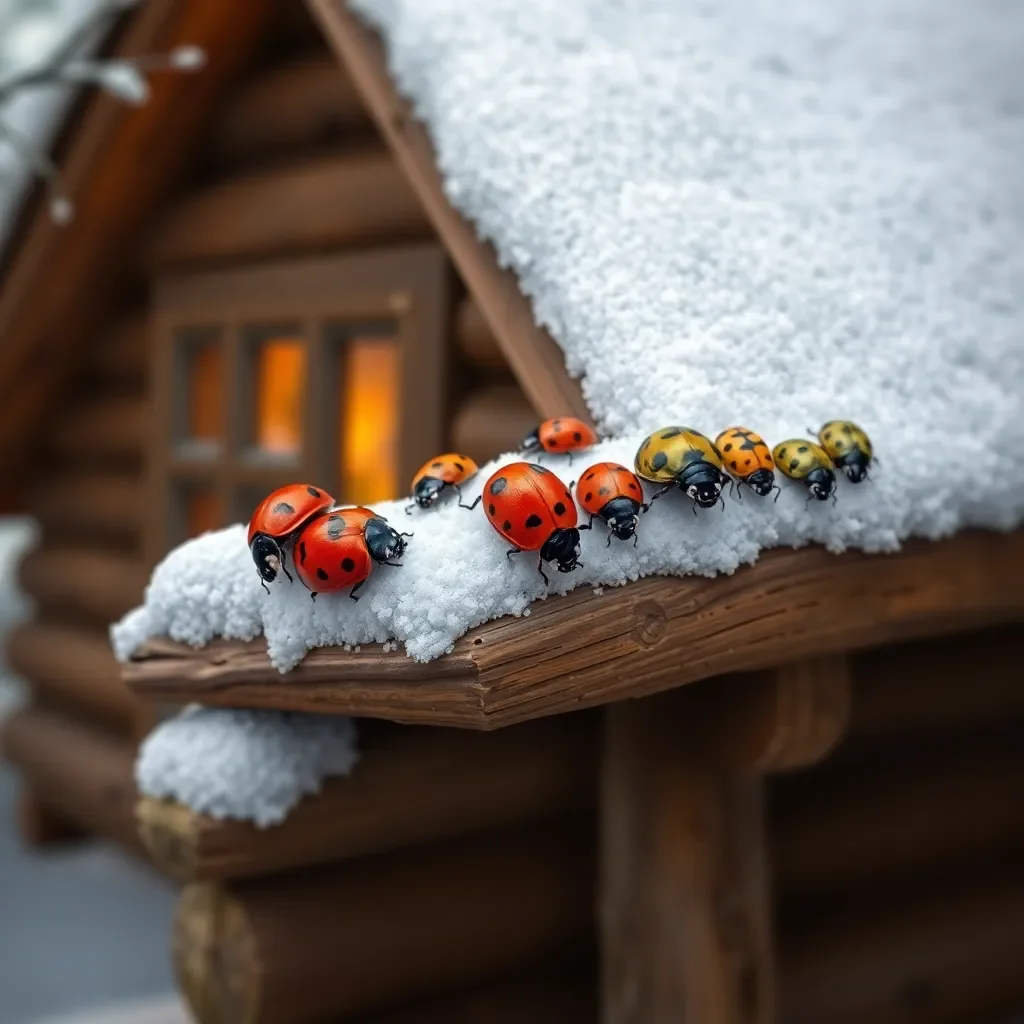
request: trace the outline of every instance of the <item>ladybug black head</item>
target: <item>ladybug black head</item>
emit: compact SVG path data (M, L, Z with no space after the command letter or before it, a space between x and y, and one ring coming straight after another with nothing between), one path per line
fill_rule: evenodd
M842 468L846 476L851 482L856 483L862 482L868 476L868 459L861 451L855 450L849 454L843 463Z
M701 460L689 464L677 478L679 487L701 508L711 508L719 502L723 484L722 475L716 467Z
M836 486L835 474L831 470L824 468L816 468L809 473L806 479L812 497L820 501L828 500L834 493Z
M535 451L541 447L539 435L539 426L524 437L520 445L520 452L526 452Z
M265 582L273 582L276 578L278 570L282 567L283 562L281 549L277 541L265 534L259 533L254 538L250 546L252 556L261 578Z
M633 537L639 521L639 504L629 497L620 497L611 500L602 510L602 514L611 533L621 540L627 540Z
M416 503L420 508L426 509L434 505L445 486L444 481L436 477L426 476L419 480L415 487L413 496Z
M767 496L772 492L774 485L774 474L771 470L765 469L759 469L746 478L744 482L759 496Z
M371 556L378 562L386 562L395 557L400 557L406 551L407 541L381 518L375 518L368 521L364 529L364 539Z
M545 543L540 552L542 559L549 562L556 562L558 572L567 573L576 569L578 564L580 537L579 530L573 527L558 529L554 531Z

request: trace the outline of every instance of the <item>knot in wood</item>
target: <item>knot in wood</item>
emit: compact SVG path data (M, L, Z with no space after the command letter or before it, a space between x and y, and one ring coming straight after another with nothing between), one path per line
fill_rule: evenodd
M653 600L645 600L634 606L634 614L636 622L633 632L640 644L646 647L651 647L660 642L665 633L666 614L662 606Z

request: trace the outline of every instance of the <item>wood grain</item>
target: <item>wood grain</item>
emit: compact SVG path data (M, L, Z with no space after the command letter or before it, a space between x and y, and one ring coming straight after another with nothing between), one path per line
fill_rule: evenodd
M212 157L219 166L238 166L309 152L312 148L338 144L353 136L363 136L372 131L369 115L349 78L331 55L312 52L308 56L297 58L254 75L225 101L212 132Z
M165 215L146 248L146 262L153 271L211 262L309 253L348 246L427 240L433 233L418 201L395 162L385 151L374 149L361 153L320 157L289 166L257 172L210 186L185 198Z
M123 314L112 322L101 334L90 357L90 367L93 375L102 383L137 388L140 392L145 388L148 362L148 317L145 310L134 310Z
M281 825L260 829L249 823L213 819L175 803L143 798L136 809L140 833L155 862L170 876L188 881L252 877L358 857L453 836L539 820L593 806L596 799L596 722L587 714L514 727L493 736L450 730L392 727L360 734L361 762L349 778L328 780L319 793L304 798Z
M193 883L184 889L174 924L173 954L178 981L201 1024L260 1024L264 1022L338 1020L448 992L534 966L549 968L561 959L589 948L592 931L590 842L570 823L551 830L503 832L314 870L229 884Z
M22 587L44 611L83 613L103 627L116 620L141 603L149 577L149 569L139 557L121 555L88 548L44 544L27 554L19 565L18 576Z
M141 396L105 396L99 394L79 401L64 412L50 437L50 446L56 454L68 461L103 466L140 466L147 438L150 413L146 400Z
M674 694L617 704L607 710L607 734L602 774L601 927L603 950L603 1024L676 1024L681 1020L713 1024L770 1024L775 1018L775 975L761 783L752 775L718 768L690 745L702 730L683 715Z
M126 548L138 550L141 542L145 512L142 475L124 471L69 469L54 470L40 480L29 496L29 509L42 528L44 537L58 539L65 543L82 540L95 545L117 542Z
M819 548L768 552L754 565L720 578L649 578L595 595L589 586L533 606L530 617L500 619L472 630L457 642L452 654L422 665L400 654L326 648L314 651L284 678L267 661L264 643L217 642L199 651L161 640L145 645L122 671L131 689L148 698L235 706L282 707L484 729L646 695L732 671L761 669L796 660L1019 620L1024 616L1024 533L1002 534L971 531L942 542L913 541L900 554L878 555L851 552L837 557Z
M352 79L456 265L467 286L473 294L515 374L536 409L545 417L571 414L591 423L591 418L578 383L568 376L563 354L549 334L535 323L531 305L521 292L514 275L500 267L493 249L479 238L474 227L447 200L431 142L423 125L416 121L408 104L398 95L387 72L386 59L380 41L355 18L340 0L310 0L310 7Z
M119 739L77 720L51 711L29 706L16 711L0 725L0 748L5 759L15 766L42 806L88 831L107 838L132 851L141 853L142 849L134 825L133 808L138 796L134 781L134 744L124 739Z
M479 305L472 296L468 295L463 297L456 309L455 320L455 337L459 350L473 366L487 370L508 371L509 364Z

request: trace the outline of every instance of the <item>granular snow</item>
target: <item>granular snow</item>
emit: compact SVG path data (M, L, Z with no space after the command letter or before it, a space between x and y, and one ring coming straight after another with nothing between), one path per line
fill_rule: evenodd
M805 489L786 480L778 504L750 495L694 517L682 495L665 496L641 522L639 546L606 541L602 526L583 536L582 570L543 583L529 554L505 561L506 546L483 516L449 505L406 519L400 501L376 506L393 522L416 531L401 569L377 569L355 604L344 593L311 600L301 585L279 581L264 595L239 525L202 537L171 553L155 573L144 605L112 630L118 656L125 659L145 638L161 634L199 645L219 635L245 639L265 632L273 664L286 671L315 645L400 643L414 659L435 659L470 627L501 615L525 615L531 600L578 586L614 585L644 575L730 572L768 547L820 542L832 549L894 550L909 535L939 538L970 525L1010 530L1024 518L1024 339L1020 334L1024 305L1024 77L1018 73L1024 5L944 0L628 0L478 0L349 0L384 33L394 75L431 132L450 197L512 268L577 375L608 440L568 468L563 458L546 461L567 483L594 460L630 464L641 438L660 425L685 424L713 436L728 425L747 425L774 444L831 418L853 418L869 432L880 460L867 484L839 483L839 503L804 505ZM463 491L475 498L494 463Z
M190 707L158 726L141 745L136 766L136 779L141 792L151 797L172 799L213 818L251 820L262 827L279 823L304 795L317 792L324 777L348 775L358 760L355 728L348 718L273 711L251 711Z

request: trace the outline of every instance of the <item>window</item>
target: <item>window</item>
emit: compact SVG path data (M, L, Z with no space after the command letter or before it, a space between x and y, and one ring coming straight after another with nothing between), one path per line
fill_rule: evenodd
M396 250L337 256L178 276L159 281L155 293L156 360L154 407L157 434L151 459L154 505L149 542L154 559L184 539L234 521L246 521L266 492L293 481L319 483L342 501L367 503L403 494L414 469L442 446L448 294L447 263L438 246L417 246Z

